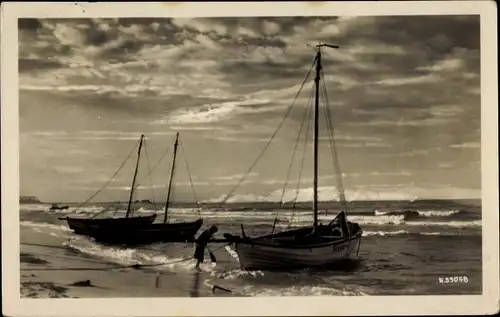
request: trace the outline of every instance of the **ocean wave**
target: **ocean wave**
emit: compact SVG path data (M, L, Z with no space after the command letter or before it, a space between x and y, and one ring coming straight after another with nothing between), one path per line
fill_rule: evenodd
M459 210L405 210L383 211L375 210L374 212L375 216L381 216L394 215L392 216L400 215L405 216L405 219L411 218L422 217L448 217L452 216L457 215L463 211Z
M417 236L415 235L436 236L477 236L477 233L471 232L465 232L461 231L449 232L438 231L432 232L412 232L405 230L389 231L385 231L382 230L378 231L363 231L363 237L374 236L407 236L412 235Z
M49 205L39 204L21 204L20 207L20 211L40 212L46 212L50 210L50 206Z
M473 213L463 210L454 209L450 210L420 210L380 210L368 211L350 210L348 214L350 217L389 217L397 222L399 219L408 220L422 218L435 218L466 219L473 217L470 219L477 219L478 213ZM192 217L219 218L217 219L229 218L274 219L278 210L217 210L200 207L197 208L169 208L169 215L183 217ZM74 213L91 214L99 213L105 211L119 214L126 213L126 205L122 204L117 204L106 207L96 205L83 207L70 206L66 209L62 210L50 210L50 205L36 204L30 205L21 205L21 211L45 211L57 214L59 213L66 214ZM286 219L291 218L312 217L312 211L298 210L279 210L280 218ZM156 208L140 206L142 207L132 209L135 213L146 214L151 214L153 213L162 214L164 210L159 206ZM319 210L319 217L326 219L333 219L338 213L332 210ZM376 220L371 220L372 223Z
M247 271L239 269L232 269L234 270L220 271L212 271L210 275L219 279L230 280L234 280L238 278L245 277L251 277L255 278L259 276L264 276L264 272L260 271Z
M132 248L125 248L106 246L94 243L89 240L83 241L74 240L62 243L66 246L85 254L101 258L118 264L127 265L139 264L144 265L158 265L151 268L163 271L173 271L180 269L189 272L193 272L196 264L196 260L192 258L192 254L190 254L184 258L180 257L170 257L165 255L155 254L155 252L151 250L144 250ZM205 262L200 265L200 269L204 272L212 272L215 266L215 263Z
M341 289L337 288L325 286L315 286L311 285L283 287L279 288L270 288L260 285L247 285L234 287L230 285L224 285L224 288L229 289L233 295L254 297L265 296L341 296L339 295L347 296L367 296L368 294L358 289L355 289L349 286L343 286ZM218 283L210 279L204 280L204 285L212 289ZM249 272L241 271L240 275L251 275Z
M437 211L433 210L423 211L417 210L418 214L425 217L447 217L455 215L461 212L461 210L455 210Z
M347 296L364 296L369 295L359 290L352 289L348 287L344 287L343 289L339 289L325 286L293 286L282 288L262 288L251 285L248 285L242 288L241 294L244 296L338 296L342 295Z
M356 216L352 215L347 217L349 221L358 223L361 225L386 226L384 225L407 226L435 226L461 228L477 227L481 227L481 220L450 220L440 221L412 219L407 219L402 215L366 216ZM253 215L242 216L241 214L234 214L227 211L223 217L213 217L212 222L223 224L245 223L251 226L273 226L275 215L268 214L255 216ZM276 226L279 228L292 228L304 226L310 224L313 216L309 214L302 214L300 215L281 215L277 220ZM177 221L192 217L199 218L198 213L188 216L173 212L169 212L170 219ZM318 219L321 223L328 223L335 218L335 214L331 216L319 216ZM63 228L67 230L66 226L45 223L45 226L49 226ZM30 222L32 226L44 226L37 222ZM211 219L207 217L201 213L201 217L205 219ZM161 219L163 215L159 214L158 217ZM120 218L120 213L115 216ZM31 225L25 222L24 225Z
M20 223L21 226L30 227L40 230L40 229L45 228L55 230L68 232L72 232L72 230L68 227L64 225L61 225L44 222L23 221L22 221Z
M51 210L52 205L36 204L20 204L20 212L45 212L57 214L77 214L84 213L91 214L100 212L105 209L101 206L88 206L84 207L68 206L68 208Z
M407 225L418 226L439 226L444 227L465 228L475 228L483 226L481 220L476 220L474 221L444 221L438 222L434 221L416 222L406 222Z
M408 231L404 230L398 230L396 231L363 231L363 236L384 236L403 235L408 235L409 233Z

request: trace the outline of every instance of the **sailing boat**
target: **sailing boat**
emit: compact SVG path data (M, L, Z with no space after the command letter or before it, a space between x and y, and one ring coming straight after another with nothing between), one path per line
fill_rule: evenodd
M204 220L200 218L194 221L188 222L182 222L172 223L168 222L168 214L171 197L172 185L176 164L179 141L179 133L176 133L171 170L165 206L164 220L160 223L153 223L154 219L150 222L146 222L134 227L131 226L127 228L119 227L114 228L99 226L89 226L88 235L98 242L108 244L129 245L143 245L162 242L184 242L193 241L196 233L201 227ZM132 189L136 185L134 181Z
M134 193L141 152L144 140L144 135L141 135L138 148L137 157L128 204L126 214L124 218L96 218L95 216L90 218L79 218L67 217L61 218L66 220L68 225L75 233L83 235L89 235L93 232L107 232L111 233L117 231L124 231L134 230L145 225L153 223L156 218L156 214L141 216L131 216L132 206L132 200Z
M305 268L331 265L341 260L347 259L354 253L358 253L362 235L362 231L359 224L347 221L345 199L343 191L339 194L344 209L329 223L325 225L318 222L318 161L319 103L320 83L322 70L321 57L321 47L339 48L337 46L326 44L319 44L313 64L309 72L316 67L314 103L313 150L314 157L312 210L313 214L313 225L296 229L254 237L246 236L242 224L242 236L236 236L228 233L224 234L226 241L234 243L237 256L239 260L241 269L248 270L275 270L295 268ZM342 174L338 174L339 182ZM338 163L334 167L338 170Z

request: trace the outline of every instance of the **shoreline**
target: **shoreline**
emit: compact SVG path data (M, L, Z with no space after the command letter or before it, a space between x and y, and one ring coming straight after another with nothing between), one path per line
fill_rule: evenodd
M121 268L119 264L83 254L75 250L61 246L60 240L44 241L44 245L36 244L35 241L41 241L36 233L22 232L23 239L20 250L20 289L22 298L96 298L131 297L168 297L213 296L212 290L202 283L199 283L198 294L193 291L193 283L195 272L183 273L154 270L149 269Z

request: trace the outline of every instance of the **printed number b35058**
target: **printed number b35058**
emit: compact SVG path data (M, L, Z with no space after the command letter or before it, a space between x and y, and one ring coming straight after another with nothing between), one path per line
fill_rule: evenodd
M449 277L439 277L438 280L439 284L449 284L464 283L468 283L468 279L467 276L451 276Z

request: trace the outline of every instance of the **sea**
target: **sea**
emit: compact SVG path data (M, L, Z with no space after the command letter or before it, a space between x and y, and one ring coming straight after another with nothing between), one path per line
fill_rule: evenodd
M66 210L50 211L50 204L20 204L21 244L26 243L22 232L35 231L39 237L45 236L68 250L94 259L123 265L142 264L149 265L148 269L188 276L197 276L198 282L214 290L214 296L293 296L316 295L427 295L452 294L482 294L482 249L481 200L437 200L405 202L399 201L350 203L347 214L349 221L359 223L364 233L358 254L347 267L333 269L304 269L285 272L247 271L240 270L232 245L210 244L209 248L215 256L215 263L207 256L198 273L195 269L194 248L191 243L159 244L135 248L117 247L101 245L86 237L74 234L60 218L69 215L88 216L102 211L106 207L99 204L76 208L70 205ZM201 216L204 220L204 225L198 234L214 223L220 228L215 237L221 237L224 232L240 234L242 223L247 236L270 233L278 211L254 202L242 208L219 209L204 207L195 210L191 208L174 208L169 211L169 222L193 220ZM306 209L300 210L285 209L280 211L276 227L277 231L312 224L312 213ZM319 222L327 222L335 217L338 210L320 210ZM154 207L141 207L136 210L137 215L155 212ZM115 210L115 216L122 216L125 210ZM156 220L162 221L161 212ZM37 244L44 245L41 237Z

